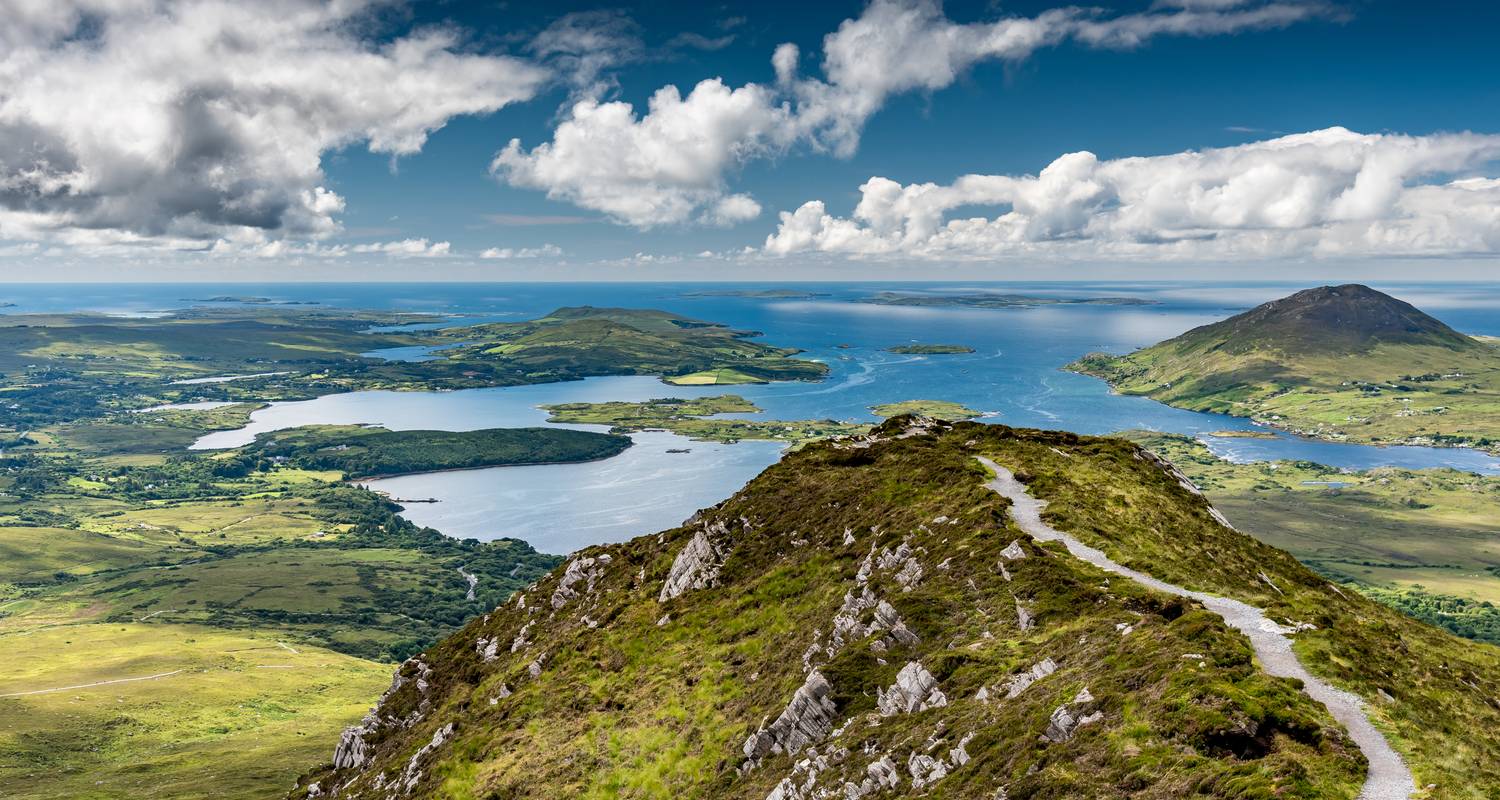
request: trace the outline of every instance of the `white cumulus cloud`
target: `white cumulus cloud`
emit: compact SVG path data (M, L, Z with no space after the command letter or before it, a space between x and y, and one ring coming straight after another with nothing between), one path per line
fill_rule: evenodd
M531 259L547 257L552 258L560 257L563 252L561 248L553 244L548 243L536 248L488 248L480 253L480 258L491 260L526 259Z
M54 0L0 3L0 239L51 239L78 244L108 245L139 242L191 247L216 240L255 241L283 236L318 237L333 232L345 201L325 185L321 157L331 149L362 143L371 151L395 157L419 152L429 134L457 115L486 113L532 96L547 78L545 70L513 58L465 53L459 32L447 28L419 29L394 38L379 36L377 2L301 0Z
M992 21L962 24L948 20L936 0L873 0L857 18L847 20L823 39L822 78L799 75L800 52L794 44L781 44L772 54L775 82L732 88L719 79L702 80L684 99L673 85L657 90L642 115L629 103L587 100L573 104L549 141L527 150L515 139L493 160L492 174L514 186L544 190L549 197L605 213L615 221L644 228L693 220L721 225L752 218L749 196L726 207L729 174L751 159L777 156L799 144L847 158L856 151L865 123L893 94L944 89L975 64L986 61L1022 61L1039 49L1071 40L1091 47L1132 48L1158 35L1208 36L1284 26L1331 13L1323 3L1292 0L1180 0L1138 13L1110 16L1098 10L1069 6L1029 17L1009 16Z
M826 252L855 256L898 256L937 259L982 259L1045 256L1073 259L1144 256L1154 258L1278 258L1290 256L1500 254L1500 180L1481 174L1500 160L1500 135L1464 133L1417 136L1358 133L1332 128L1231 147L1102 161L1090 152L1065 153L1035 175L966 175L949 184L903 184L875 176L860 187L861 199L849 218L835 216L817 199L780 215L780 226L765 242L766 253ZM994 216L953 218L955 208L995 207Z
M737 164L777 146L785 130L786 112L772 105L771 91L754 83L733 90L718 79L703 80L684 98L675 86L662 87L651 97L645 116L637 116L632 104L585 99L577 102L555 131L552 140L528 151L515 139L493 159L491 171L514 186L546 190L549 197L605 213L614 219L643 228L686 220L702 209L719 204L726 194L725 174ZM725 209L732 216L749 210L742 200Z
M441 257L449 254L451 246L449 241L431 242L425 238L409 238L404 240L356 245L349 248L350 252L362 254L381 254L396 257L410 258L417 257Z

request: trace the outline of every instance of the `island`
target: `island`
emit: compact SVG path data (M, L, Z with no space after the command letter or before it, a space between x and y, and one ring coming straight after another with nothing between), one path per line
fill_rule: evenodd
M1313 438L1364 443L1472 447L1500 453L1500 349L1458 331L1407 303L1361 284L1308 289L1129 354L1089 353L1065 368L1106 380L1119 393L1143 395L1177 407L1247 417L1265 425Z
M855 302L883 305L945 307L1000 308L1022 308L1055 305L1094 305L1133 306L1156 305L1158 301L1133 297L1057 297L991 293L945 294L887 291L859 299Z
M956 402L932 400L909 400L872 406L871 410L877 417L888 418L908 414L930 417L952 421L975 419L983 414Z
M974 348L965 345L947 344L911 344L907 345L901 345L885 348L887 352L898 354L942 355L947 354L967 354L975 352Z
M870 425L830 420L759 420L728 418L719 415L761 413L759 407L739 395L721 395L704 398L661 398L638 402L569 403L542 406L549 414L548 422L609 425L611 433L627 433L648 430L664 430L693 439L731 443L743 440L785 441L798 445L825 438L854 435L868 432Z

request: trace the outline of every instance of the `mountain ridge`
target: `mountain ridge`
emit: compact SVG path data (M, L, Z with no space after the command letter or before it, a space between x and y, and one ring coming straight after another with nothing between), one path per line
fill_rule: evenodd
M1084 796L1355 797L1364 779L1364 759L1339 725L1291 681L1262 673L1245 639L1197 603L1113 579L1016 530L976 455L1007 465L1049 506L1045 518L1132 567L1197 590L1216 591L1255 604L1297 630L1296 650L1312 672L1360 696L1434 798L1482 797L1500 785L1500 742L1485 732L1499 725L1500 658L1333 587L1286 555L1225 527L1205 502L1159 461L1120 440L902 417L866 436L811 446L782 460L729 500L662 534L581 551L549 576L405 665L382 703L338 746L338 766L305 777L293 795L356 797L826 797L1065 797Z

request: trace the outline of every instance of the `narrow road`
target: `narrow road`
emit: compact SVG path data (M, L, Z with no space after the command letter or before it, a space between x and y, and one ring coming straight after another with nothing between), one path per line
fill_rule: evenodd
M89 688L108 685L158 679L181 673L183 669L179 669L168 672L139 677L108 680L79 685L52 688L4 694L0 694L0 698L10 698Z
M472 601L476 599L476 590L479 583L479 576L475 574L467 572L464 567L460 566L457 570L468 582L468 588L466 596L466 601Z
M1366 780L1358 800L1408 800L1416 791L1415 780L1405 762L1368 718L1362 700L1311 675L1293 653L1289 629L1269 619L1261 609L1236 600L1186 589L1118 564L1102 552L1044 523L1040 516L1047 502L1031 496L1026 486L1015 478L1012 472L981 456L978 460L997 476L987 486L1011 501L1010 516L1021 529L1036 540L1063 542L1070 554L1105 571L1126 577L1154 590L1196 600L1248 638L1263 670L1270 675L1301 679L1305 693L1325 706L1333 717L1344 726L1369 763Z

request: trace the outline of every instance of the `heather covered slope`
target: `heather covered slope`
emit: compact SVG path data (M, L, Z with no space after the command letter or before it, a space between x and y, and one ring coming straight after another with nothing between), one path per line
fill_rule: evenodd
M1366 442L1500 446L1500 348L1458 332L1406 302L1356 283L1307 289L1126 355L1090 353L1067 368L1105 379L1119 392L1145 395L1175 406L1245 416L1318 437Z
M1314 673L1363 697L1432 798L1481 798L1500 792L1500 651L1453 638L1351 594L1347 597L1285 554L1220 525L1202 500L1129 442L961 423L952 425L899 418L868 439L814 444L766 471L737 495L669 532L584 551L525 592L402 666L394 689L337 750L341 768L309 775L297 789L347 797L709 797L713 798L906 797L1355 797L1364 778L1364 759L1321 705L1257 668L1246 640L1194 602L1161 595L1077 561L1055 545L1039 546L1007 520L1005 500L986 488L980 454L1012 470L1049 504L1047 520L1137 570L1264 607L1274 619L1315 626L1296 635L1298 653Z

